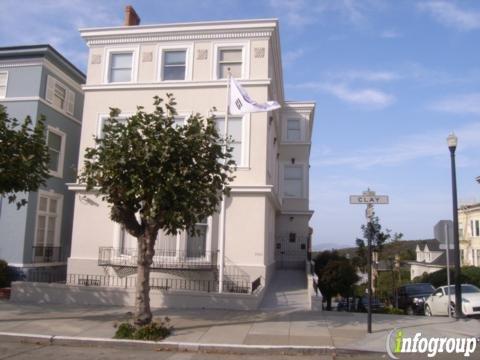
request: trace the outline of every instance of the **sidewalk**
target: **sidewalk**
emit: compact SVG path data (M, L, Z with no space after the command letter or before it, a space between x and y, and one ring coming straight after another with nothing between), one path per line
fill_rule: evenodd
M394 328L401 328L408 332L420 332L427 336L451 336L455 337L480 336L480 322L477 318L458 321L443 317L430 318L415 316L374 315L373 334L366 334L366 314L336 312L280 311L258 311L254 312L213 310L174 310L160 309L153 312L155 317L168 316L175 329L173 334L165 342L180 342L188 345L197 344L261 345L310 346L360 351L370 351L385 352L386 335ZM132 308L54 306L19 304L14 304L1 300L0 305L0 333L35 334L50 336L68 336L80 339L85 338L111 339L115 331L114 325L131 318Z

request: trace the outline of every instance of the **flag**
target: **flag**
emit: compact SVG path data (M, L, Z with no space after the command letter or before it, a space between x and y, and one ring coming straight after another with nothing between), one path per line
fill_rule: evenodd
M278 102L274 101L268 101L262 104L258 103L250 97L242 86L232 77L230 77L230 92L229 96L230 114L236 115L248 113L272 111L281 107Z

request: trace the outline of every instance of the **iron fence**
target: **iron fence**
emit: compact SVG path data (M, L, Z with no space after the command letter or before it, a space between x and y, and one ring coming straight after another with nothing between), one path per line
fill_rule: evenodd
M199 270L216 268L217 264L217 251L212 251L208 252L195 250L177 251L160 250L156 249L151 269L170 269L174 270L185 269L189 270L194 269ZM125 248L99 247L98 265L103 266L112 266L137 267L138 253L137 248Z
M219 280L168 278L150 278L150 288L155 290L174 291L188 291L211 292L218 292L219 288ZM136 277L121 277L106 275L69 274L68 274L66 283L70 285L85 286L111 287L124 288L136 288ZM223 281L223 286L224 292L249 294L253 293L260 284L258 279L253 282L247 280L235 279L230 279ZM254 287L257 283L258 286Z

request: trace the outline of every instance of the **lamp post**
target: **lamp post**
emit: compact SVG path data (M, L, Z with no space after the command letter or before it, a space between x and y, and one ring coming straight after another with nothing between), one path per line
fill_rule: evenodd
M455 314L456 318L462 317L462 301L460 277L460 256L459 243L458 220L458 209L457 194L456 175L455 152L457 146L458 138L453 133L448 136L447 141L448 147L450 151L451 163L452 189L453 222L454 261L455 269Z

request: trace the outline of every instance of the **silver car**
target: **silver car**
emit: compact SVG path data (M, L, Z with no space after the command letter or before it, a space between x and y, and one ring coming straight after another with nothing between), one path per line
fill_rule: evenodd
M448 297L448 286L443 286L436 289L427 299L425 303L425 316L441 315L447 316L449 311L453 315L455 315L455 285L450 285L450 303ZM468 284L461 284L462 304L462 310L464 315L480 315L480 289L474 285Z

